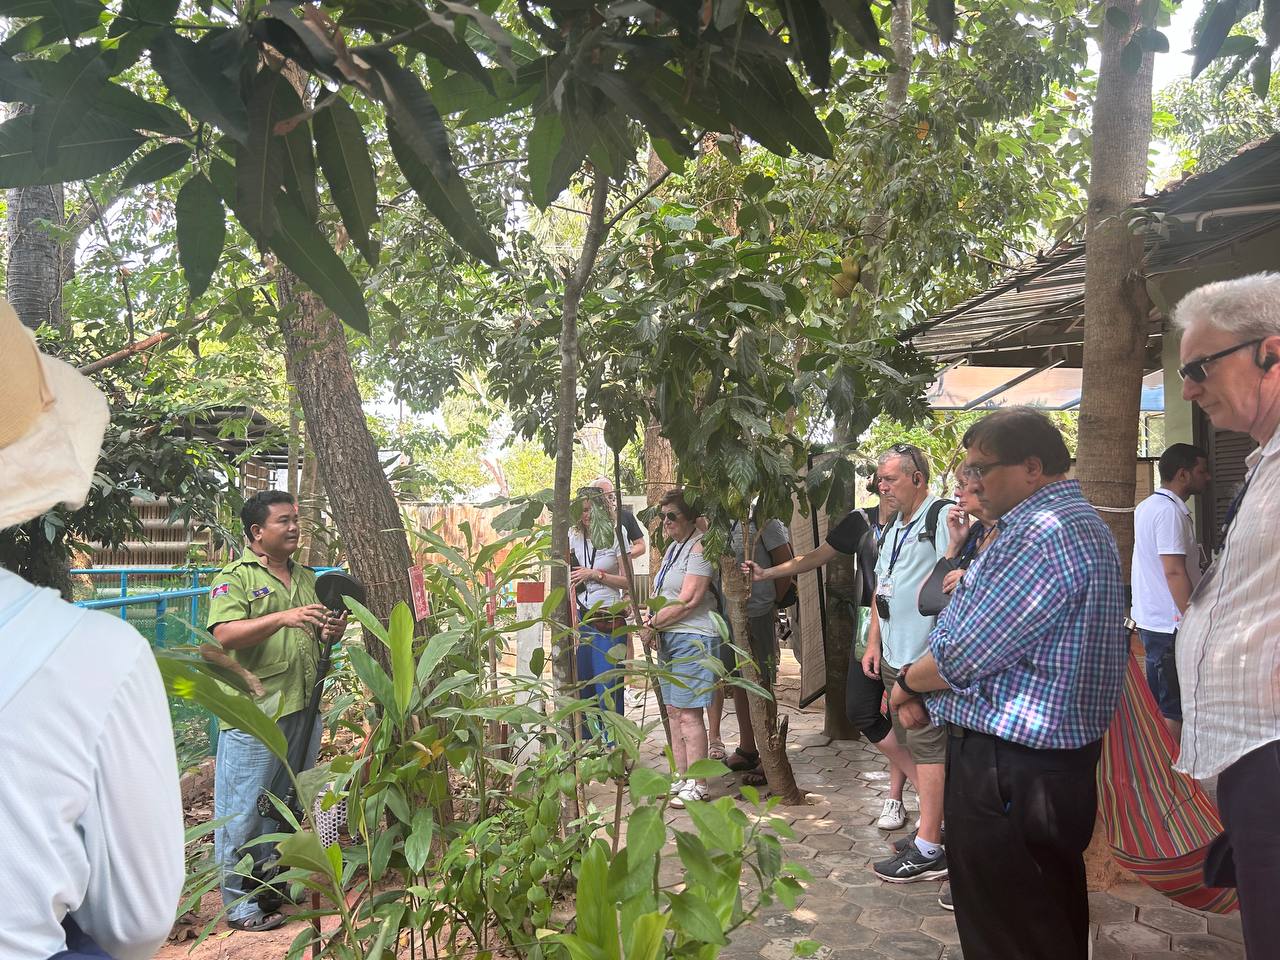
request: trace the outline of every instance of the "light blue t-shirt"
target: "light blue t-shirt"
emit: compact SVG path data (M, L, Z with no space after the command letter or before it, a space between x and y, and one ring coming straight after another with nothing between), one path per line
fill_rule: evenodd
M946 554L949 543L946 515L947 507L943 507L938 516L935 543L919 540L925 530L930 507L940 499L930 493L905 525L899 516L888 529L881 545L876 569L877 593L887 581L893 583L889 600L889 620L880 619L882 659L896 670L922 656L928 649L928 637L936 622L936 616L921 616L918 607L918 592L923 582L932 572L938 559Z

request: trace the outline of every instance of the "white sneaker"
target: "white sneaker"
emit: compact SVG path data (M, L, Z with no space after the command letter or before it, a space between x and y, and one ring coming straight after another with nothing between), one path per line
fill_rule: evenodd
M906 822L905 810L902 801L890 798L884 801L881 814L877 822L877 828L884 830L894 830L902 828Z
M683 808L688 802L705 800L708 794L707 787L695 780L687 780L683 789L671 800L672 807Z
M686 787L695 782L691 780L681 779L677 779L672 782L668 792L668 796L674 797L681 793Z

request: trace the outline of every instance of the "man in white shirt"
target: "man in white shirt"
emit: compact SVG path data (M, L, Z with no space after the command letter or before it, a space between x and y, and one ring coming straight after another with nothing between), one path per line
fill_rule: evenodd
M1261 446L1249 455L1247 479L1226 518L1222 549L1192 595L1178 632L1177 657L1184 723L1176 768L1201 780L1217 776L1217 796L1225 832L1211 848L1205 871L1208 885L1235 885L1239 893L1246 956L1258 958L1275 956L1280 939L1280 910L1275 909L1280 882L1280 701L1280 526L1280 328L1280 273L1265 273L1203 286L1189 293L1176 308L1175 323L1183 329L1181 348L1183 397L1204 409L1216 428L1248 432Z
M0 570L0 749L5 776L0 782L0 956L7 960L44 960L63 951L68 959L109 956L117 960L146 960L161 945L173 922L184 871L182 810L170 720L163 686L152 652L137 631L117 617L73 607L52 590L38 588L11 572ZM32 520L62 502L78 508L90 489L108 416L106 400L89 381L64 362L40 354L8 304L0 300L0 530Z
M1182 717L1174 651L1175 635L1194 588L1201 578L1200 553L1186 499L1207 489L1211 477L1206 453L1191 444L1177 443L1166 449L1157 463L1162 486L1136 508L1134 520L1134 549L1131 568L1132 612L1144 650L1146 674L1149 687L1175 740L1180 737Z

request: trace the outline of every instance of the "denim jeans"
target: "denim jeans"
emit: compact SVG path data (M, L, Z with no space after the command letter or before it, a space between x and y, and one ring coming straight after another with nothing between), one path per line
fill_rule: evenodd
M615 638L611 632L607 632L590 623L580 623L577 652L577 666L580 689L579 697L604 710L623 713L623 684L621 676L602 680L595 679L606 673L620 669L619 663L610 659L609 654L614 647L627 642L625 636ZM588 738L601 734L606 742L612 742L608 730L599 717L586 717L583 721L583 735ZM624 649L621 653L621 660L627 657Z
M261 912L252 897L259 884L236 869L237 864L248 853L256 866L265 861L271 852L271 844L251 844L255 838L276 831L276 825L257 813L257 799L265 788L281 798L288 790L289 782L282 763L253 735L236 729L226 729L219 734L215 767L214 820L230 817L229 821L215 830L215 859L221 870L221 892L228 920L243 921ZM278 726L291 746L303 735L302 724L305 711L299 711L279 719ZM316 719L302 769L314 766L321 737L321 722Z
M1148 685L1164 718L1178 721L1182 720L1180 685L1176 667L1175 643L1176 633L1162 633L1139 628L1138 632L1144 648L1145 671Z

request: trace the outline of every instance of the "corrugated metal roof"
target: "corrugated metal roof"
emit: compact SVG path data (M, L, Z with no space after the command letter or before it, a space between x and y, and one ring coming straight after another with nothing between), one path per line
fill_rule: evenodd
M1028 261L983 292L909 330L906 334L919 350L943 363L967 362L992 366L1037 366L1056 359L1068 367L1080 365L1083 337L1085 246L1082 242L1065 243ZM1148 273L1153 276L1216 256L1229 257L1233 245L1280 228L1280 210L1224 217L1211 215L1213 211L1256 204L1280 202L1280 139L1280 134L1242 148L1233 158L1214 170L1183 178L1155 194L1136 199L1133 206L1168 214L1167 235L1148 235ZM1151 368L1157 366L1161 319L1153 316L1149 331Z

